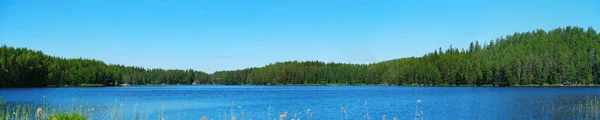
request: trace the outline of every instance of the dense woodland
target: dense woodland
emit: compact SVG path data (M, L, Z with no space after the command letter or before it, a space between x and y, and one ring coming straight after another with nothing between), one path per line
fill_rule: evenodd
M68 59L46 55L39 51L35 51L24 48L16 48L3 45L0 49L0 87L42 87L50 85L59 86L70 86L82 84L99 84L112 85L124 83L133 84L171 84L184 83L189 84L196 80L205 82L209 79L209 75L203 72L188 70L174 70L152 69L146 69L139 67L134 67L128 66L107 64L102 61L78 58L76 59Z
M397 59L370 64L357 64L327 63L316 61L307 61L303 62L293 61L270 64L263 67L229 71L218 71L212 74L191 70L175 70L149 69L128 66L107 64L101 61L85 59L67 59L45 55L39 51L4 46L0 47L0 86L5 87L34 87L52 85L75 85L87 83L112 85L116 83L143 84L190 84L194 81L201 84L246 84L269 85L292 84L347 84L352 85L363 84L386 85L492 85L505 86L542 84L600 84L600 35L592 28L569 27L559 28L550 31L538 30L510 35L482 43L477 42L471 43L469 48L465 49L450 47L444 50L440 48L421 57L414 57Z
M233 71L218 71L211 75L217 83L224 84L348 84L406 85L497 85L501 86L542 84L600 84L600 61L599 57L600 47L600 36L593 28L568 27L564 28L558 28L550 31L538 30L510 35L483 43L473 42L467 50L451 47L445 50L438 49L421 57L414 57L397 59L371 64L351 64L327 63L316 61L299 62L295 61L275 63L259 68L251 68Z

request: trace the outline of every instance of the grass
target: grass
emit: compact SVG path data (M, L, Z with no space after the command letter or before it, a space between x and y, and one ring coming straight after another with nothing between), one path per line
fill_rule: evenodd
M0 96L0 106L2 106L6 105L6 100L5 102L2 98L2 96Z
M537 116L542 117L540 118L534 118L537 119L597 119L595 120L600 119L600 101L598 98L594 97L595 98L586 97L584 100L566 101L565 102L553 103L543 106Z
M0 120L87 120L88 118L80 112L68 111L59 111L55 109L51 109L47 107L42 106L37 108L35 106L37 105L25 105L17 104L13 106L7 106L2 109L0 109Z
M21 105L17 105L17 106L11 109L7 108L5 109L1 109L0 112L0 119L4 120L15 119L13 120L29 119L34 118L35 115L31 114L34 113L28 107L30 106Z
M77 113L52 113L54 114L50 114L46 119L47 120L87 120L87 117L79 114Z

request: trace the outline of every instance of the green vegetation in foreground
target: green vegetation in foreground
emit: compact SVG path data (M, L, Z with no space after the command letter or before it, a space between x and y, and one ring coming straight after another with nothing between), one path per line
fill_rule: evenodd
M600 85L600 35L592 28L585 28L568 26L548 31L540 30L511 34L482 44L477 41L471 43L468 49L455 48L451 46L444 50L440 48L420 57L409 57L369 64L328 63L317 61L309 61L301 62L295 61L279 62L260 67L229 71L218 71L212 74L191 70L180 70L146 69L141 67L107 64L102 61L78 58L70 59L45 55L40 51L4 46L0 47L0 87L44 87L49 85L64 86L74 86L82 84L92 84L115 85L126 83L131 84L190 84L253 85L410 85L436 86L440 85L457 86L482 86L489 85L493 86L574 85Z
M0 106L2 106L6 105L6 100L5 102L2 98L2 96L0 96Z
M79 114L77 113L53 113L55 114L50 114L47 118L47 120L87 120L87 117Z
M43 120L86 120L89 119L80 112L60 112L56 110L47 108L43 109L40 107L36 109L34 106L30 105L17 105L13 107L7 107L3 109L0 109L0 120L28 120L32 119Z

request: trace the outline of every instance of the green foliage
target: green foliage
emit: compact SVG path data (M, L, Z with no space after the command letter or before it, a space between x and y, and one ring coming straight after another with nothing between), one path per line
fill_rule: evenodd
M258 68L253 68L231 71L218 71L211 75L217 84L260 84L264 85L283 84L353 84L407 85L475 85L512 86L516 85L573 84L581 85L600 84L600 60L598 55L600 51L600 35L592 28L588 28L586 32L582 27L570 27L560 28L549 31L538 30L510 35L491 41L487 44L481 45L478 41L471 43L468 50L460 50L451 46L444 51L440 48L432 53L427 54L421 57L414 57L391 60L372 64L353 64L327 63L316 61L299 62L295 61L277 63Z
M50 114L47 118L47 120L87 120L87 117L76 113L52 113L54 114Z
M0 49L0 87L34 87L57 86L71 86L82 85L84 86L94 84L94 86L105 85L113 85L126 83L129 84L159 84L163 83L170 84L190 84L195 81L199 83L208 83L209 75L203 72L191 70L174 70L152 69L146 69L139 67L127 66L111 64L106 64L102 61L79 58L71 59L50 56L46 55L39 51L35 51L24 48L16 48L3 45Z
M35 111L32 111L32 107L28 105L17 105L13 107L5 107L2 109L0 109L0 120L22 120L33 119L35 116Z
M2 106L6 105L6 100L5 102L2 98L2 96L0 96L0 106Z
M207 84L246 84L269 85L324 85L328 84L353 85L373 84L385 85L484 85L501 86L559 84L575 84L579 85L600 84L600 35L592 28L585 29L578 27L558 28L547 32L543 30L536 30L529 32L517 33L496 39L482 45L477 41L471 44L467 50L452 47L452 45L444 51L440 48L423 56L397 59L369 64L358 64L328 63L317 61L310 61L300 62L296 61L280 62L257 68L251 68L229 71L218 71L210 75L200 71L186 70L145 69L140 67L106 64L100 61L80 58L74 59L67 59L45 55L39 51L4 46L0 47L0 87L27 87L58 86L86 84L96 84L113 85L125 83L132 84L188 84L192 83Z

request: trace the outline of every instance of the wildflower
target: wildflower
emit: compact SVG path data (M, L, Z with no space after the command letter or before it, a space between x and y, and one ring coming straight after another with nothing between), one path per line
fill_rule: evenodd
M40 116L42 112L42 108L37 108L36 112L36 116L39 117L40 117Z
M287 117L288 112L284 112L284 113L280 115L280 120L284 120L285 118L286 117Z
M421 101L422 100L418 99L415 107L415 111L416 117L415 115L415 120L420 117L419 113L417 112L418 110L418 105Z

